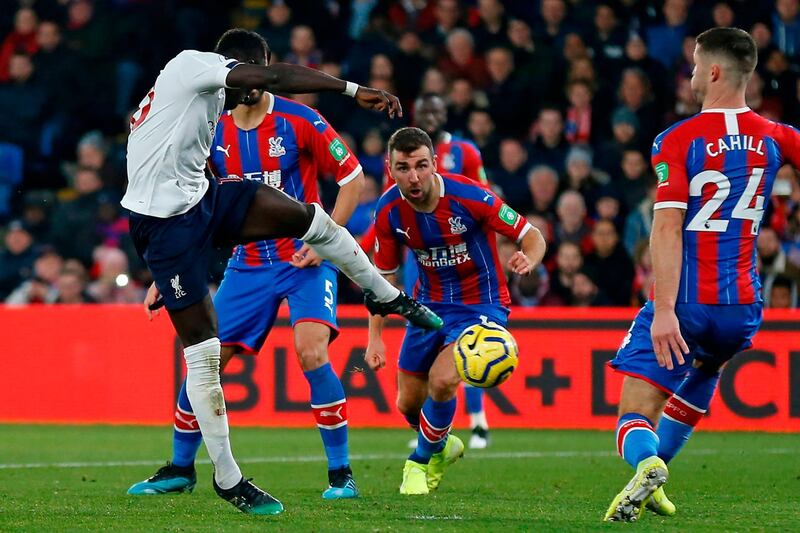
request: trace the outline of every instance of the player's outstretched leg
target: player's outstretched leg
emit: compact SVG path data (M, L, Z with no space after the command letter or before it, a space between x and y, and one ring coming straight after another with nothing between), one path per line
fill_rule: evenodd
M464 384L464 390L467 409L470 419L471 436L467 446L471 449L484 449L488 447L489 441L488 423L484 409L484 390L480 388Z
M646 501L668 480L668 470L666 464L657 456L658 446L658 438L649 419L639 413L625 413L619 418L616 436L618 452L628 463L636 469L636 473L624 488L612 501L604 517L604 521L635 521L640 518Z
M401 314L413 324L428 329L440 329L443 323L441 319L429 309L410 298L393 286L377 271L361 248L349 232L332 220L318 204L302 204L276 189L264 185L258 189L250 205L239 235L239 241L249 242L278 237L297 237L310 245L321 258L331 261L349 278L365 291L370 312L374 314Z
M191 492L196 484L196 475L194 464L196 454L202 442L202 436L186 392L186 381L181 385L174 417L173 440L173 460L160 469L151 477L130 487L127 492L132 495L151 495L186 492Z

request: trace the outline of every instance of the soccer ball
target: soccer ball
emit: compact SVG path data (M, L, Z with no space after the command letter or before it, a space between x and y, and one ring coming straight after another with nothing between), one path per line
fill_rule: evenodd
M506 380L518 365L518 349L515 339L506 329L494 322L483 322L466 327L455 342L454 351L455 365L460 378L466 383L475 387L488 388L498 385Z

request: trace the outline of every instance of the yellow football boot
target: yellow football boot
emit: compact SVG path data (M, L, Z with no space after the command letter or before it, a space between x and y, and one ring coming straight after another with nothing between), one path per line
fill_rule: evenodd
M408 459L405 463L402 482L400 486L400 494L407 495L423 495L429 493L427 478L428 465L418 463Z
M614 498L605 515L604 521L620 521L633 522L638 520L643 513L645 502L661 487L667 482L669 476L667 467L663 460L656 456L652 456L641 461L637 466L637 472L622 491Z

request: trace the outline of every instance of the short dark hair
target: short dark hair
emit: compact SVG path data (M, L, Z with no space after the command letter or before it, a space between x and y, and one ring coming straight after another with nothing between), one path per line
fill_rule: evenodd
M271 52L266 40L258 33L240 28L236 28L226 31L220 38L215 47L214 52L230 58L249 63L261 65L269 63Z
M419 128L413 127L405 127L396 131L390 138L388 142L388 151L390 158L393 151L396 151L407 154L413 152L423 146L427 146L433 158L434 150L432 140L426 132Z
M722 27L706 30L696 37L696 42L703 53L721 56L731 61L736 72L745 83L755 69L758 57L757 52L757 47L753 38L743 29L729 27Z

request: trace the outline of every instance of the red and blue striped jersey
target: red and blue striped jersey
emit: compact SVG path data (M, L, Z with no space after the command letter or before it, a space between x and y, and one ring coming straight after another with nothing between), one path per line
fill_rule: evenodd
M340 186L357 177L362 170L358 160L326 120L314 110L302 104L285 98L269 95L271 101L266 116L259 126L248 131L237 127L230 113L223 115L217 126L209 159L209 168L220 183L250 179L259 181L276 188L303 202L319 202L318 180L321 175L332 175ZM303 244L299 239L279 238L236 246L228 265L241 268L258 267L280 261L288 261Z
M416 211L403 197L396 185L382 195L376 209L376 235L374 263L383 274L395 272L400 264L403 244L413 250L419 269L419 278L414 293L420 301L469 304L492 304L508 306L510 302L506 281L497 253L495 231L517 242L532 228L526 220L510 208L492 192L467 177L451 174L434 174L440 185L440 199L435 209L429 213Z
M686 210L683 226L683 252L680 284L677 302L709 304L748 304L762 301L761 286L756 267L756 241L764 211L765 201L769 198L778 169L786 162L798 167L800 160L800 132L792 127L765 119L748 108L707 110L674 125L655 138L652 151L652 163L658 179L657 195L654 209L675 208Z
M488 181L483 164L482 158L479 150L472 142L458 138L445 131L441 137L442 141L435 145L434 150L437 157L437 168L445 173L461 175L481 184L488 185ZM369 227L362 237L360 244L367 252L374 247L375 230L374 225ZM386 166L383 181L384 192L389 190L395 183L390 177L389 168Z
M476 146L471 142L454 136L445 132L442 136L442 140L434 147L438 162L438 168L445 173L462 175L480 183L486 184L488 183L480 152Z

